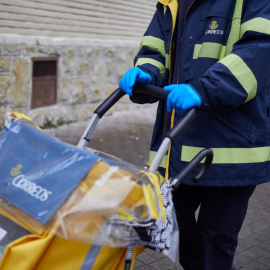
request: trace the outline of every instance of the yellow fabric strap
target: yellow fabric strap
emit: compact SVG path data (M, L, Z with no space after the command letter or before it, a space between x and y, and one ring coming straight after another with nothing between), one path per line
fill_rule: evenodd
M164 42L163 40L152 36L144 36L142 39L139 50L140 49L144 46L150 48L159 52L164 56L162 57L166 57L166 54Z
M256 96L257 90L257 82L256 78L253 73L247 65L242 59L242 58L235 54L231 54L219 61L219 62L227 67L230 71L236 78L245 90L247 93L247 98L245 102L249 101L250 100Z
M270 160L270 147L259 147L257 148L212 148L214 155L213 164L237 164L256 163L265 162ZM188 146L183 146L181 154L181 161L190 162L200 151L204 149L204 148Z
M270 20L260 17L256 18L255 18L246 22L241 25L241 29L240 36L242 37L245 33L245 32L249 31L253 31L270 35Z
M170 146L168 151L168 155L166 167L165 176L165 180L168 180L169 178L169 159L171 151L171 146ZM172 112L170 127L171 128L173 128L174 125L175 111L174 109Z
M173 33L175 28L177 15L178 11L178 1L176 0L171 0L168 5L169 8L171 12L172 16L173 27L172 28L172 33Z
M160 188L160 179L164 177L160 176L162 175L158 176L155 174L149 172L143 171L144 175L145 173L151 181L151 182L155 187L155 189L157 193L159 204L160 215L159 213L158 215L158 211L156 208L156 204L153 204L152 208L156 209L156 218L153 214L153 211L151 211L152 215L152 218L160 219L164 221L165 221L166 217L166 212L164 206L162 202L162 196ZM150 191L153 196L153 188L151 188ZM154 199L157 200L157 198Z
M196 44L194 48L193 59L202 58L200 57L207 58L222 59L224 56L226 48L227 47L222 45L222 44L210 42L205 42L201 44Z
M164 156L159 166L159 167L166 168L167 160L167 156L168 155ZM150 163L152 162L157 152L153 151L150 151L149 154L149 159Z
M165 69L164 65L156 60L155 60L151 58L139 58L136 63L135 66L137 66L145 64L150 64L156 66L158 69L159 67L160 72L163 78L165 74Z
M232 20L231 30L230 33L226 47L225 54L225 56L231 53L234 43L240 39L240 29L242 12L243 0L237 0L236 3L234 12Z

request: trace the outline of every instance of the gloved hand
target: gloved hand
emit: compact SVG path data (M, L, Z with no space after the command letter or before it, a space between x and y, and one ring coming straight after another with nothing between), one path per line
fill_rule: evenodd
M129 69L121 79L119 82L119 87L130 96L132 96L132 89L135 83L137 82L146 83L150 84L152 80L152 77L147 73L143 71L139 68L138 67L134 67L130 69Z
M174 108L176 112L185 111L193 107L200 107L201 105L201 99L194 89L189 85L185 84L171 84L173 85L166 86L164 87L164 91L169 92L169 94L167 98L167 112L171 112Z

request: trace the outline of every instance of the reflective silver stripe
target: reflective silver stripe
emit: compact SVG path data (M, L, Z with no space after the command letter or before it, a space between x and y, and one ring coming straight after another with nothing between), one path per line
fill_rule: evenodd
M89 250L80 269L81 270L87 270L92 269L93 266L100 251L101 247L101 246L92 245Z
M270 147L259 147L257 148L212 148L214 155L213 164L237 164L258 163L263 162L270 161ZM181 157L181 161L190 162L200 151L204 149L199 147L185 146L185 144L182 148Z
M256 78L251 70L243 60L242 58L235 54L230 54L218 62L224 65L225 65L236 78L245 90L247 93L247 97L245 102L249 101L250 100L256 96L257 90L257 86L258 86Z

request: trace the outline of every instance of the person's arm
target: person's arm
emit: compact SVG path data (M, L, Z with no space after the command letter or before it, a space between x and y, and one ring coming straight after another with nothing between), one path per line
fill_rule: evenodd
M165 73L166 52L165 49L164 38L162 28L163 30L164 16L164 9L162 4L158 3L156 11L141 41L140 47L137 55L134 60L134 66L139 68L150 75L152 79L151 84L158 86L162 86ZM143 94L134 93L131 97L131 101L138 103L152 103L157 101L159 99Z
M202 106L209 109L230 108L237 107L251 100L265 90L269 82L270 72L270 2L266 0L246 0L244 2L241 26L241 36L239 41L234 45L231 53L212 66L202 77L189 82L189 83L198 93L202 99Z

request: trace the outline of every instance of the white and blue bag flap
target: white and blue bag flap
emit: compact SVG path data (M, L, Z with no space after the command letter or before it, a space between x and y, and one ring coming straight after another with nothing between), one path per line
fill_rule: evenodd
M82 179L84 179L87 174L99 158L94 155L62 142L23 122L16 120L10 120L0 134L0 196L14 206L23 211L37 220L43 223L47 223L57 210L69 196Z

